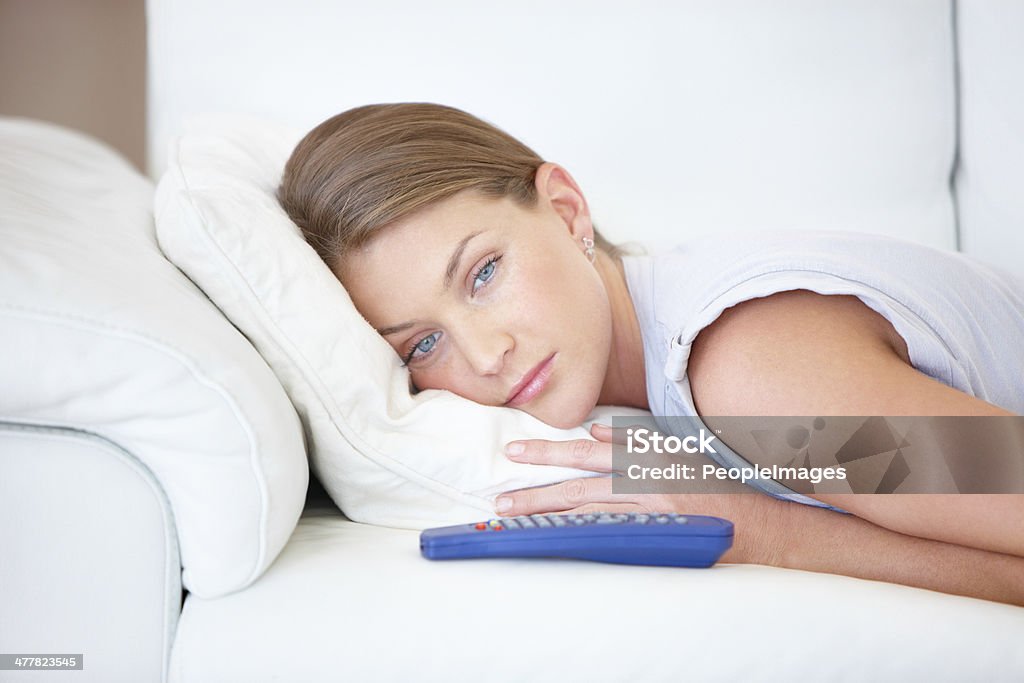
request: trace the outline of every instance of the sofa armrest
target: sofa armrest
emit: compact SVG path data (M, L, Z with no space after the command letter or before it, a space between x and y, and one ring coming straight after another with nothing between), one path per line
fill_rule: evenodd
M0 424L0 603L4 617L0 621L0 651L10 654L81 654L85 681L164 681L182 599L178 545L169 501L153 474L133 455L102 438L73 430ZM39 671L3 672L4 681L37 680Z

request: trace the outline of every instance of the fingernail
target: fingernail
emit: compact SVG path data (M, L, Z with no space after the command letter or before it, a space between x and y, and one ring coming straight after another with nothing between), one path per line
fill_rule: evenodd
M525 450L525 444L518 442L512 442L507 444L505 448L505 454L509 457L521 456Z
M512 498L505 496L499 496L496 501L496 511L500 513L508 512L512 507Z

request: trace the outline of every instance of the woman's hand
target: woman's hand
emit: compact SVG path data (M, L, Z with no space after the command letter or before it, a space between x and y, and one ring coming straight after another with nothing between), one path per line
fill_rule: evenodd
M721 557L721 562L761 564L878 580L1024 606L1024 558L900 534L851 515L776 499L734 482L711 483L715 490L676 494L613 494L611 477L595 477L570 480L552 485L508 492L498 497L509 500L510 507L497 510L504 515L562 512L576 513L602 511L702 514L730 519L734 524L733 547ZM507 453L511 460L526 463L564 466L612 474L612 428L594 424L590 433L597 439L560 442L533 440L511 442L525 446L519 453ZM748 493L726 493L725 490L744 490Z
M507 492L496 498L496 510L500 515L511 516L545 513L625 512L703 514L729 519L735 526L734 546L722 557L722 562L770 564L780 551L775 539L779 538L777 525L772 524L780 508L771 504L779 502L735 482L722 482L719 490L679 494L617 494L612 491L612 476L572 479L556 484ZM510 442L506 447L506 457L516 462L540 465L553 465L613 474L613 429L605 425L594 424L590 430L596 441L584 439L560 442L536 439Z

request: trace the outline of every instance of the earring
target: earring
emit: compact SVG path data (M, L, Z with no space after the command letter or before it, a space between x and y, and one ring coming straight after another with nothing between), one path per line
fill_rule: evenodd
M584 252L590 262L594 263L596 258L595 243L592 238L585 236L582 238L582 242L585 247Z

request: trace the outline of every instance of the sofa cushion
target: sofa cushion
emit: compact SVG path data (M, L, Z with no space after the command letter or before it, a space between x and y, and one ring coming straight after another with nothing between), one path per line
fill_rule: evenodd
M385 682L520 681L784 681L805 679L811 671L816 680L926 681L1019 680L1024 672L1024 611L1020 607L849 577L752 565L720 565L710 569L629 566L551 559L491 559L433 562L420 558L416 532L351 523L332 510L307 509L286 549L264 578L245 592L216 601L187 598L172 658L170 683L292 680L313 683L348 680Z
M155 475L170 501L181 551L184 587L198 595L215 597L244 587L261 575L287 541L301 512L308 479L301 426L287 397L262 358L187 278L163 257L156 243L152 213L153 185L106 146L72 131L30 120L0 120L0 353L0 421L70 428L100 435L136 457Z
M561 0L549 3L392 0L360 3L319 2L294 12L278 0L215 3L208 0L150 0L146 6L149 29L149 159L154 178L165 170L167 143L191 114L210 111L250 112L274 117L305 130L343 109L375 102L431 100L457 106L506 128L547 158L565 165L584 188L603 234L616 243L636 239L675 243L696 235L747 229L842 229L883 233L943 248L955 248L955 221L949 183L956 142L952 0L796 0L789 2L694 0Z
M989 0L985 2L961 2L957 4L960 132L959 164L955 183L962 248L966 253L1024 276L1024 193L1020 189L1024 171L1024 72L1024 3L1012 0Z
M302 415L310 437L311 467L336 502L351 519L385 525L415 527L475 520L493 513L493 498L502 491L595 473L514 463L503 457L504 443L519 438L590 438L585 428L558 430L517 409L480 405L443 390L410 393L408 374L396 354L355 309L343 287L304 239L273 196L285 163L302 132L241 116L211 116L194 119L190 130L175 141L169 154L170 164L156 191L156 228L162 248L218 305L270 363ZM638 412L602 407L591 418Z

